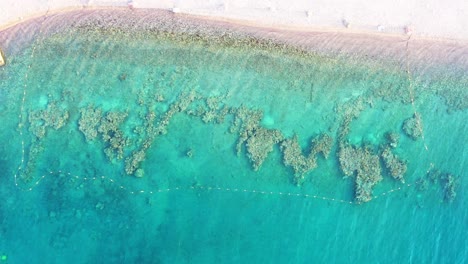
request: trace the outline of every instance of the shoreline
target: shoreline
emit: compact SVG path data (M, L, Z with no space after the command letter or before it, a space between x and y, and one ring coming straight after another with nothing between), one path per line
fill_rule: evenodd
M23 23L28 23L29 21L48 16L58 15L72 12L87 11L110 10L120 11L127 10L134 12L152 10L156 12L168 12L178 16L186 17L198 20L210 21L214 23L225 23L255 28L272 31L289 31L301 33L322 33L357 34L362 36L400 38L405 39L410 38L425 41L431 41L457 43L468 45L468 38L454 38L413 34L405 34L403 31L399 33L393 31L383 32L367 30L359 28L334 27L325 25L321 26L306 26L298 24L293 24L277 23L273 24L268 22L237 18L225 16L200 14L195 13L181 12L177 10L158 8L131 8L127 6L86 6L84 5L79 7L75 6L71 6L51 9L46 11L32 13L21 17L21 20L8 21L0 24L0 32L4 31Z
M96 21L103 28L117 28L122 31L143 30L165 31L196 36L200 34L209 37L227 36L234 39L255 39L261 42L272 43L300 50L334 60L338 63L348 62L352 64L367 63L371 68L376 66L391 71L396 70L403 73L409 69L415 76L432 75L431 79L442 76L441 72L450 69L450 75L463 79L468 69L468 42L460 40L445 40L396 35L333 31L303 31L264 27L241 22L237 23L229 20L220 20L192 15L175 13L171 11L158 9L133 9L117 7L107 8L86 8L55 10L51 12L46 16L38 16L0 31L0 44L8 64L9 56L18 52L34 40L39 33L51 34L75 27L84 26L92 27Z
M404 35L407 28L414 36L438 39L468 40L468 5L462 0L456 0L449 6L441 4L436 1L416 0L407 0L404 5L399 5L392 0L383 0L376 3L369 3L364 0L352 0L344 2L337 0L319 0L311 2L306 0L291 0L286 3L280 0L239 1L229 0L213 0L209 1L189 0L185 1L169 0L154 1L150 0L49 0L42 1L28 0L20 4L12 0L5 0L1 9L9 11L0 15L0 30L7 25L12 25L30 18L44 15L49 10L54 13L79 9L122 8L137 9L160 9L177 13L196 16L206 19L213 19L271 28L292 29L303 31L337 31L392 35Z

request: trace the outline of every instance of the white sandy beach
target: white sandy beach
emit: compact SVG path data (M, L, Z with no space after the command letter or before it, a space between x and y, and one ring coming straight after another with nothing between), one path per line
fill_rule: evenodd
M468 39L468 1L462 0L441 1L437 0L381 0L377 1L355 0L261 0L132 0L26 0L22 1L10 0L2 0L0 4L0 28L20 22L30 17L66 9L76 9L114 6L134 8L153 8L168 9L176 12L203 16L220 19L243 21L261 26L296 28L303 30L334 30L366 32L370 33L405 34L405 28L410 30L414 36L451 39Z

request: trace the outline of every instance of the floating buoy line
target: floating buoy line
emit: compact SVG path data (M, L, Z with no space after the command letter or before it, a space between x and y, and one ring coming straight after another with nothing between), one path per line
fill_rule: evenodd
M353 201L334 198L313 194L290 192L272 191L260 189L232 188L228 187L205 185L179 186L170 188L154 189L145 190L145 189L132 190L123 185L120 185L117 181L110 177L103 176L93 177L84 177L67 172L57 171L58 172L50 171L43 175L28 188L22 190L27 192L32 191L40 184L40 182L48 177L60 175L64 175L69 177L72 179L82 180L83 182L106 181L112 185L116 186L116 189L120 189L134 195L156 195L170 192L193 191L218 192L241 193L245 193L256 194L262 196L272 196L295 197L300 198L313 199L348 204L358 204L357 202ZM415 184L411 183L409 184L405 184L397 188L392 189L374 196L373 199L386 196L412 186Z
M139 189L135 190L119 184L114 178L103 175L99 176L91 176L76 175L72 173L59 170L55 171L50 170L41 176L27 187L21 186L18 182L18 177L24 169L25 163L25 152L26 148L24 131L26 124L25 102L27 95L27 87L28 71L24 76L24 81L20 108L18 129L21 140L21 162L14 176L14 183L17 189L27 192L33 191L44 179L59 175L64 175L72 179L80 180L84 182L102 181L106 181L117 188L127 192L133 195L155 195L172 192L200 191L210 192L247 193L263 196L292 197L319 200L353 205L359 203L353 200L345 200L313 194L294 192L289 192L271 191L263 189L253 189L235 188L223 186L200 185L184 186L177 186L169 188ZM410 70L409 59L409 43L411 34L406 41L406 70L409 83L408 88L412 106L415 116L417 112L414 97L413 82ZM398 187L381 193L377 195L372 196L372 200L388 196L392 194L408 188L414 186L417 182L411 183L403 183ZM49 9L40 24L37 38L33 42L30 58L35 57L36 47L43 33L43 23L48 19ZM424 148L427 154L429 150L425 140L420 118L417 118L418 126L420 127ZM434 167L434 163L430 163L430 166L426 173L429 173ZM32 64L32 59L31 62L27 67L31 70Z

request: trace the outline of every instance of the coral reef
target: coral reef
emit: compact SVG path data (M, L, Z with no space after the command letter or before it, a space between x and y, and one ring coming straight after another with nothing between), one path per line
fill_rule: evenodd
M326 134L322 134L312 140L312 145L313 147L311 151L311 155L315 155L319 153L323 153L322 154L326 160L329 156L334 143L333 139L330 135Z
M252 164L253 170L258 170L270 152L273 152L273 146L278 143L283 139L283 136L279 130L267 129L260 126L260 122L263 116L263 112L256 110L250 110L245 107L240 107L235 111L235 115L233 123L231 127L231 132L239 131L239 138L236 147L239 156L245 143L248 158Z
M440 171L437 169L432 169L428 171L426 175L427 179L431 181L431 183L435 183L439 180L441 179L442 175L441 171Z
M80 118L78 122L79 128L79 129L84 135L87 141L90 141L95 139L98 134L97 128L99 124L101 121L102 114L102 110L98 108L94 109L93 107L89 106L89 107L81 109L80 110L81 117Z
M229 108L224 105L223 107L222 100L225 98L219 97L209 97L205 99L206 107L206 109L203 109L201 113L201 117L203 122L207 123L211 122L215 122L219 124L223 122L226 116L229 112Z
M310 151L308 155L304 155L301 148L299 144L297 135L295 135L290 139L286 139L280 143L280 149L283 155L283 162L285 166L293 167L294 175L294 180L297 185L300 185L305 179L305 175L310 171L316 168L317 164L316 157L318 153L322 153L322 155L327 159L332 149L333 144L333 140L328 134L323 134L311 140L311 146Z
M316 167L316 154L321 153L326 159L329 156L333 145L333 138L327 134L323 134L315 138L311 142L310 152L306 155L304 155L299 145L297 135L290 139L285 139L279 130L265 128L260 125L263 115L263 111L249 109L244 106L237 108L231 108L230 111L234 116L233 122L230 128L230 133L239 133L239 138L235 148L239 156L242 151L242 147L245 145L248 158L251 162L254 170L258 170L270 152L272 152L274 145L280 143L280 149L283 154L283 163L287 166L292 167L295 175L294 180L296 184L301 184L305 178L305 174Z
M385 135L386 141L387 139L388 145L392 148L396 148L398 146L400 137L398 133L394 132L387 132Z
M155 138L159 134L154 124L156 117L156 112L148 110L147 114L145 116L144 123L143 127L138 127L137 129L142 136L146 132L146 137L143 142L138 149L133 151L130 156L125 159L125 172L129 175L135 174L137 170L141 170L139 174L143 176L141 167L139 168L140 163L145 160L146 156L146 151L152 144Z
M194 91L193 90L189 92L182 92L174 103L170 105L168 111L164 113L159 121L157 122L156 131L157 134L166 134L167 132L167 127L171 118L177 113L180 113L186 111L189 106L194 100L199 99L199 95Z
M26 183L28 183L32 181L34 176L33 173L35 170L37 165L36 160L37 156L43 152L44 148L40 141L37 139L32 142L28 152L27 155L27 161L26 165L19 175L22 180Z
M434 185L439 184L443 192L443 198L445 202L453 202L456 197L456 190L459 186L459 178L450 173L444 173L437 169L431 168L426 174L426 175L420 178L416 182L416 186L417 190L422 191L427 190L430 184Z
M372 146L357 147L349 144L346 139L349 132L351 122L359 116L366 106L372 106L373 102L370 98L361 96L336 107L335 113L342 115L342 121L338 133L338 141L339 145L338 150L338 157L340 168L346 177L355 176L355 198L358 203L369 202L372 198L372 190L375 185L382 180L381 172L380 157L372 148Z
M251 130L245 131L247 139L245 144L246 146L247 154L252 164L254 171L259 169L269 153L273 151L273 146L278 143L283 139L283 136L279 130L274 130L266 129L262 127L258 127Z
M156 113L148 110L143 127L138 129L146 132L146 137L138 148L132 152L132 154L125 159L125 172L129 175L134 175L138 177L143 177L143 169L139 168L141 162L145 160L146 152L151 146L157 136L167 133L167 127L174 114L186 111L187 109L193 101L199 98L199 95L194 91L181 93L174 103L171 104L168 109L155 124L156 117Z
M456 196L456 190L458 186L458 179L454 176L451 174L448 173L444 175L441 180L442 180L444 195L444 200L448 202L453 202Z
M128 114L124 112L108 112L105 117L102 118L97 130L102 136L103 141L107 143L107 147L104 151L106 155L111 161L115 158L122 159L124 154L124 149L129 143L128 138L124 136L123 132L121 131L119 127L124 121Z
M429 182L426 177L420 177L415 183L416 189L420 191L424 191L428 189L429 187Z
M391 81L383 83L377 87L373 92L373 96L376 98L380 98L388 102L400 102L404 104L411 104L411 95L408 91L408 80L404 79L400 81L395 81L400 78L396 76ZM413 100L417 99L418 93L415 92ZM392 75L395 73L391 73Z
M29 130L34 136L31 140L29 147L29 151L25 152L24 160L26 161L25 167L21 169L19 176L25 183L32 181L34 176L33 174L36 169L36 159L44 150L41 139L45 137L48 128L50 127L57 130L65 126L69 118L69 114L67 110L61 108L54 102L52 102L47 105L46 109L40 110L30 110L28 116L29 126ZM19 127L22 127L21 123Z
M375 185L382 180L379 156L373 153L373 152L369 147L358 148L345 143L341 143L339 149L339 154L338 152L340 167L341 169L346 176L354 176L356 173L356 177L355 184L356 182L355 197L356 201L360 203L370 201L372 198L372 190Z
M251 110L243 106L237 108L232 108L230 112L234 115L234 119L232 124L230 128L230 133L239 133L239 138L236 147L237 155L241 154L243 144L247 141L249 135L248 131L252 131L260 126L260 122L264 114L259 110Z
M414 140L416 140L421 137L422 137L423 131L421 116L419 113L414 113L412 117L405 120L402 127L405 134Z
M64 126L69 117L68 111L61 109L54 103L50 103L45 110L38 110L29 112L29 121L30 125L29 129L39 140L45 136L47 127L51 127L56 130Z
M134 174L137 169L139 169L139 166L141 162L145 160L146 156L146 148L141 148L143 149L138 149L140 150L133 151L131 155L125 159L125 172L129 175L130 175Z
M103 140L106 144L106 147L104 151L109 160L111 161L116 158L118 159L122 159L124 155L124 148L128 146L130 142L128 138L124 136L124 134L119 127L125 120L129 113L121 112L107 112L104 117L101 109L88 106L88 107L80 109L80 118L78 121L79 130L83 133L87 141L93 141L100 133Z
M336 107L335 108L335 113L343 117L339 131L338 140L340 142L344 142L346 137L349 132L351 122L358 117L365 107L369 102L362 97L357 97L359 98L354 99Z
M468 92L466 88L466 83L468 83L468 78L465 73L460 76L457 76L457 81L456 82L447 78L447 79L437 81L439 82L436 86L438 88L436 93L444 100L447 107L447 112L449 113L457 111L462 111L468 109Z
M305 173L309 172L311 170L317 167L317 164L315 154L311 152L306 157L302 152L302 150L298 142L298 137L294 134L293 138L284 140L281 144L280 148L283 154L283 162L285 166L289 166L293 169L295 176L295 180L296 184L301 184L305 177Z
M407 167L406 163L400 159L395 155L392 153L390 147L385 147L381 154L381 157L384 163L386 168L390 173L391 176L397 180L404 182L404 174L406 173Z

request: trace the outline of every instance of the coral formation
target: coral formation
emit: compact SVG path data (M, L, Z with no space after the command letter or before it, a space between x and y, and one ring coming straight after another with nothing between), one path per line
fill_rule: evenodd
M132 154L128 157L126 158L125 163L125 170L128 175L132 175L139 167L140 163L145 160L146 156L146 150L147 149L143 148L132 152Z
M264 114L259 110L253 110L249 109L244 106L242 106L238 108L232 108L230 112L235 115L234 116L233 122L230 128L230 133L239 133L239 138L236 147L237 155L241 154L243 144L247 141L249 135L248 131L252 131L256 128L260 126L260 122Z
M20 176L20 177L23 181L27 183L32 181L33 179L33 172L35 171L36 167L36 159L38 155L44 151L44 148L39 140L34 140L31 145L27 154L27 162L25 168L21 171Z
M406 173L407 167L406 163L398 158L398 157L391 152L390 147L386 147L381 153L381 157L386 167L390 173L391 176L397 180L404 182L404 174Z
M429 187L429 182L426 177L420 177L417 181L416 179L415 185L417 189L417 190L422 191L424 191L428 189Z
M372 190L375 185L382 180L379 156L373 153L373 152L369 147L358 148L345 143L340 143L339 152L339 161L341 169L346 176L353 176L356 174L355 198L359 203L371 201L372 197Z
M129 143L128 138L124 136L124 133L120 130L119 126L123 123L128 114L124 112L108 112L105 117L102 118L97 130L102 136L103 141L107 143L107 147L104 151L106 155L111 161L115 158L122 159L124 154L124 149Z
M387 132L385 135L386 141L387 139L388 145L392 148L396 148L398 146L399 142L399 134L395 132Z
M29 121L30 125L29 129L39 140L45 136L47 127L51 127L56 130L64 126L69 117L68 111L61 109L54 103L50 103L45 110L38 110L29 112Z
M405 120L402 127L405 134L414 140L416 140L421 137L422 137L423 131L421 116L419 113L414 113L412 117Z
M156 117L156 112L147 110L148 111L145 117L143 127L138 127L136 128L142 136L146 132L146 137L143 142L138 149L133 151L125 160L125 172L129 175L135 174L139 167L140 163L146 159L146 153L147 149L151 146L154 139L158 134L158 132L154 124Z
M437 181L441 179L442 175L441 171L440 171L437 169L432 169L428 171L426 175L427 179L431 181L432 183L436 183Z
M139 171L139 175L143 176L143 170L139 168L141 162L145 160L146 156L146 152L151 146L157 136L167 133L167 127L174 114L186 111L190 104L195 100L199 98L199 95L194 91L181 93L174 103L170 105L168 110L167 110L156 123L156 113L152 111L148 111L144 123L144 127L139 129L146 131L146 136L139 148L133 151L132 154L125 159L125 171L129 176Z
M29 130L34 136L30 142L29 151L25 153L26 164L24 168L21 168L20 177L24 182L30 182L33 178L33 173L36 167L36 160L39 154L43 152L44 150L41 139L45 137L48 127L53 128L57 130L65 126L69 118L69 114L67 110L61 108L54 102L52 102L47 105L46 109L40 110L30 110L28 116L29 126ZM19 127L23 127L21 123Z
M333 146L333 139L330 135L326 134L322 134L312 140L312 145L313 147L311 151L311 155L316 155L314 154L322 153L322 154L326 160L327 159L331 152L331 150Z
M157 122L156 131L159 134L166 134L167 132L167 127L171 118L177 113L180 113L186 111L190 104L195 100L199 98L199 95L193 90L189 92L182 92L174 103L170 105L168 111L164 113L159 121Z
M204 123L223 123L227 115L233 115L234 121L230 131L239 135L236 147L237 153L241 153L244 149L254 170L259 170L277 143L281 151L284 165L293 169L296 183L302 182L306 174L317 167L317 156L322 155L327 159L332 151L334 142L331 136L323 134L311 140L309 148L303 150L296 135L285 140L280 130L270 129L270 125L261 126L263 112L244 107L236 108L227 106L222 100L227 97L212 96L203 98L202 104L195 110L189 108L195 100L200 98L195 92L183 93L176 101L171 103L174 93L193 86L185 84L184 75L168 78L163 75L174 67L161 56L159 64L148 63L153 69L148 78L167 79L160 87L151 80L146 82L137 76L120 72L114 73L112 83L123 81L119 88L129 86L128 94L134 95L142 87L138 100L139 106L148 107L140 115L142 125L133 129L140 137L133 143L134 148L126 152L129 141L123 132L120 125L126 121L126 113L104 112L98 108L89 107L80 110L81 116L78 123L79 130L83 133L87 141L93 140L98 136L102 136L106 146L105 154L111 159L116 157L120 159L125 155L125 173L143 178L145 172L141 167L149 149L157 137L168 132L168 125L175 114L185 112L199 117ZM337 153L341 169L346 176L353 176L356 184L356 201L361 202L369 201L372 197L372 189L381 179L381 166L384 166L395 179L402 180L407 169L406 164L394 153L399 141L399 133L387 133L388 144L379 152L369 147L354 146L345 142L350 129L350 125L371 102L371 99L394 101L401 100L408 104L411 98L405 82L385 82L381 86L379 79L373 81L382 87L379 89L380 97L373 93L371 98L368 92L357 98L349 100L343 104L337 102L336 116L342 118L337 134L339 146ZM248 47L257 49L260 45L265 49L263 53L288 47L247 36L241 39L231 36L229 32L213 38L218 45L230 45L234 47ZM68 119L68 113L51 118L48 113L30 113L30 129L37 138L45 137L47 125L57 129ZM153 31L158 38L181 38L187 42L199 41L203 48L211 39L198 35L198 28L191 34L177 34L170 30L173 26L170 22L166 29ZM421 137L423 132L419 113L412 118L406 120L402 127L405 133L415 139ZM453 176L447 175L442 182L441 176L437 176L444 185L446 197L455 197L455 181ZM267 56L252 56L254 60L260 60L260 64L267 70L276 71L269 62L273 60ZM335 118L327 112L324 116L311 116L323 109L318 106L315 112L303 112L311 115L310 119L317 120L321 117L331 120ZM344 91L336 102L361 94L361 89L354 92ZM315 71L318 77L324 73L322 68L310 69L304 66L304 71L296 71L300 74ZM340 63L336 59L322 58L334 62L326 66L336 66L336 72L347 74L343 71L339 71ZM212 81L211 75L204 81L201 73L194 82L205 85L207 80ZM302 89L302 79L291 81L297 89ZM103 25L89 25L89 29L103 35L98 30ZM29 157L35 156L40 147L30 148ZM281 127L282 118L278 118L271 126ZM262 87L252 94L254 99L264 91ZM189 158L193 156L193 149L183 151ZM189 59L178 65L194 66ZM245 100L248 105L254 105L256 100ZM273 103L264 107L285 107ZM127 32L127 30L115 28L113 32ZM86 92L99 91L86 84L90 88ZM34 164L31 157L26 169ZM374 75L364 76L372 81ZM279 78L270 82L275 86ZM363 79L357 73L354 79ZM204 86L200 91L210 90ZM307 78L316 82L322 80ZM152 106L159 106L165 105L161 109ZM107 83L101 87L112 86ZM247 96L233 97L243 99ZM105 91L114 91L112 87ZM239 91L236 87L230 91ZM164 100L164 104L155 104ZM61 98L69 98L67 94ZM296 53L302 53L299 48ZM348 80L341 75L342 80ZM238 82L240 87L244 82ZM311 108L315 107L311 102ZM336 128L334 123L331 127ZM321 83L315 86L320 87Z
M260 126L260 122L263 116L263 112L256 110L250 110L245 107L241 107L235 110L235 114L234 121L231 127L231 132L235 132L237 130L239 133L239 138L236 147L239 156L245 143L248 158L252 164L253 170L258 170L270 152L273 152L273 146L278 143L283 139L283 136L279 130L267 129Z
M229 112L229 108L221 103L223 98L221 97L209 97L205 99L206 107L208 109L203 109L201 113L201 117L203 122L207 123L211 122L215 122L219 124L223 122L224 122L225 117Z
M295 135L290 139L286 139L281 142L280 149L283 155L283 162L285 166L289 166L293 169L295 178L294 179L295 183L299 185L305 180L305 174L310 171L316 168L317 164L316 157L318 153L322 153L322 155L327 159L333 145L333 140L330 136L326 134L322 134L311 141L311 146L310 151L308 155L304 155L301 148L299 144L297 135Z
M336 107L335 108L335 113L342 116L342 121L339 129L338 138L338 142L344 142L349 132L351 122L358 117L367 105L371 105L371 101L361 96L353 100L348 101L345 103Z
M371 200L373 187L382 180L380 160L379 156L370 146L358 147L350 145L347 141L346 138L349 132L351 122L359 116L364 109L366 105L372 106L372 100L362 96L338 106L335 111L343 117L338 133L338 141L339 145L338 150L338 157L340 168L346 177L351 176L355 176L355 198L358 203L367 202Z
M434 185L439 184L442 189L443 193L443 197L445 202L453 202L456 196L456 190L459 185L459 178L450 173L444 173L437 169L431 168L426 174L426 175L420 178L416 182L416 187L419 191L423 191L428 189L430 184Z
M257 127L250 130L245 131L247 138L245 146L246 145L247 154L252 164L254 171L259 169L269 153L273 151L273 146L278 143L284 138L280 131L276 130L272 130L261 127Z
M94 140L100 133L103 140L106 144L106 147L104 151L109 160L111 161L115 158L122 159L124 155L124 148L130 144L129 139L125 137L123 131L119 128L128 115L128 113L122 112L107 112L104 117L101 109L88 106L88 107L80 109L80 118L78 121L79 130L84 134L86 140L89 141Z
M89 106L89 107L81 109L80 110L81 116L78 122L79 128L79 129L84 135L87 141L90 141L94 139L98 134L97 128L98 126L101 121L102 114L102 110L98 108L94 109L93 107Z
M310 152L306 157L302 152L301 148L299 144L297 135L294 135L293 138L284 140L281 144L280 148L283 154L283 163L287 166L292 167L295 175L295 181L298 185L303 181L305 176L304 174L317 167L316 158L314 153Z
M451 174L448 173L444 175L441 180L442 180L444 195L444 200L448 202L453 202L456 196L456 189L458 186L458 179L454 176Z

